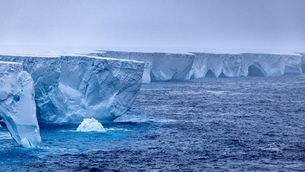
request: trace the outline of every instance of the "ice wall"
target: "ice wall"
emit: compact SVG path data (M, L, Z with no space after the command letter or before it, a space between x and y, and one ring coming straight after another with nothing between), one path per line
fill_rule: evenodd
M6 125L9 131L14 139L17 143L26 147L34 147L41 142L41 140L39 128L36 115L36 105L34 99L34 92L33 81L29 73L23 71L22 63L8 62L0 62L0 116Z
M133 52L129 52L111 51L106 51L108 52L94 53L89 54L92 55L102 57L109 57L121 59L125 59L143 61L144 63L144 70L142 80L143 83L149 83L151 80L152 61L153 57L154 59L154 54L149 53Z
M250 53L234 54L220 54L198 53L193 53L195 57L194 61L193 66L190 72L190 78L197 79L207 77L209 72L213 74L213 76L218 77L235 77L258 76L279 76L293 74L302 74L302 69L301 64L302 60L301 56L297 55L287 55L265 54L254 54Z
M209 77L235 77L258 76L278 76L294 74L301 74L304 69L304 58L300 55L288 55L266 54L255 54L251 53L233 54L223 54L201 53L187 53L183 54L171 53L148 53L128 52L106 51L98 53L91 53L98 56L108 56L116 58L141 60L145 62L145 68L143 78L143 83L148 83L152 81L169 81L178 80L182 81L194 79L199 79Z
M105 51L100 53L90 53L93 55L104 57L109 57L123 59L131 59L140 61L144 61L145 65L144 70L142 81L144 83L149 83L152 81L159 81L182 80L189 80L189 72L192 66L194 57L193 54L187 53L183 54L171 53L154 53L132 52L109 51Z
M30 73L34 81L35 93L35 99L37 106L38 118L41 123L50 124L79 123L85 118L95 118L101 121L107 121L112 120L121 115L128 110L131 104L134 100L140 87L144 63L135 61L82 56L43 57L6 56L0 56L0 60L23 62L24 70Z

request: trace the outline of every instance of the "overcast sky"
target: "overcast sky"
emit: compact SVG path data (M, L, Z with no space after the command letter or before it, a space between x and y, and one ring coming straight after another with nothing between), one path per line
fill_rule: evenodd
M99 47L101 48L114 47L118 49L126 47L136 50L143 48L180 49L188 51L210 49L224 50L235 49L248 49L280 51L284 50L305 52L305 0L0 0L0 48L6 46L74 46L78 47L85 46Z

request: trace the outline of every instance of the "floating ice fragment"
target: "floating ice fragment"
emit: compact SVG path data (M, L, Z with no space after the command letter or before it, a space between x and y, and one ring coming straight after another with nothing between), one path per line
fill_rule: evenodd
M100 122L93 118L87 118L82 121L82 122L78 127L76 131L81 132L106 132L106 131Z

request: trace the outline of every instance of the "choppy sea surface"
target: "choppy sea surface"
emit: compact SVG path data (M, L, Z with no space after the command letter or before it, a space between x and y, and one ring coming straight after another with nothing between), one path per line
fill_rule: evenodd
M37 149L26 149L18 146L11 138L8 132L4 129L0 129L0 171L227 171L305 171L305 76L288 76L273 78L238 78L206 79L201 81L187 82L155 83L143 86L133 106L129 112L112 123L103 123L107 133L81 133L74 131L78 126L52 127L43 127L41 132L42 138L42 143Z

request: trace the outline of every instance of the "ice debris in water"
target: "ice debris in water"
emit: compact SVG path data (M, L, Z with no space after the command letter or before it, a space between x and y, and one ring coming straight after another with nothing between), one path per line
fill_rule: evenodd
M105 128L104 128L100 122L93 118L85 118L82 122L78 127L76 130L76 131L81 132L106 132Z

